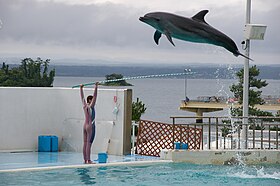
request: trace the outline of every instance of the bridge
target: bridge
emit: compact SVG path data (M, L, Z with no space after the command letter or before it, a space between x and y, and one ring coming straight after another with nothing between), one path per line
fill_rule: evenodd
M196 123L200 123L203 121L199 117L202 117L204 112L211 112L220 111L226 108L236 108L241 107L241 106L236 99L232 98L226 99L228 98L223 97L209 96L201 96L194 100L188 100L188 99L181 101L180 110L185 110L191 112L195 112L197 117ZM259 105L255 105L255 107L261 110L276 111L280 114L280 97L274 96L275 97L269 96L265 96L267 97L263 97L265 104Z

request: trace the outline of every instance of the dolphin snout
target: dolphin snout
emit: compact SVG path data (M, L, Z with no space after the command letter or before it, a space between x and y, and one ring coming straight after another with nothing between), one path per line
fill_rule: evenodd
M139 20L144 22L146 19L145 17L140 17Z

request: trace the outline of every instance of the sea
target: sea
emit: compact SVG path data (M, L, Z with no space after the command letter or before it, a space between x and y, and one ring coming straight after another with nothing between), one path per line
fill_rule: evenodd
M195 113L181 110L179 108L181 101L185 99L186 95L191 100L196 100L200 97L210 97L214 96L218 97L221 96L227 98L233 97L233 94L230 90L230 86L238 83L238 79L190 79L186 78L152 78L128 80L126 81L134 86L118 87L101 86L101 88L108 89L123 88L132 89L134 102L137 98L145 104L146 108L146 112L142 115L141 119L149 120L167 123L172 123L171 116L195 116ZM53 87L71 87L75 85L83 84L97 81L106 80L101 77L80 77L58 76L54 80ZM263 96L267 96L280 97L280 80L275 80L269 79L265 81L269 84L261 90ZM206 113L202 116L229 116L229 111L225 109L221 111Z

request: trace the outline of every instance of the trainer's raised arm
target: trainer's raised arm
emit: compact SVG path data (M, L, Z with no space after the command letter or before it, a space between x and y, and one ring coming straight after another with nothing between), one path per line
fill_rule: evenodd
M84 98L84 94L83 89L84 85L82 84L80 84L80 95L82 103L84 106L86 103Z

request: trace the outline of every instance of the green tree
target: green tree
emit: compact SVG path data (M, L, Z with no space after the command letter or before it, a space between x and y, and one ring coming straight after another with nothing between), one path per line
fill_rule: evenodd
M256 89L260 89L267 86L269 84L264 80L258 79L256 78L259 74L260 73L259 68L258 70L255 64L254 66L250 67L249 72L249 105L252 107L257 104L262 104L265 102L264 101L261 97L261 95L262 91ZM243 83L244 69L242 69L236 73L237 76L239 80L238 84L235 84L230 87L230 90L234 93L235 99L236 97L241 105L243 102Z
M137 101L132 103L132 120L136 121L137 123L140 119L142 114L145 113L145 112L147 108L146 108L144 103L141 100L140 102L138 97L137 100Z
M142 115L143 114L144 114L147 108L146 108L144 103L137 98L136 102L132 102L132 120L136 122L138 122L140 119ZM136 136L138 133L138 127L136 127L134 135Z
M255 64L254 66L250 67L249 72L249 101L248 99L249 107L249 115L252 116L273 116L272 113L260 110L255 107L256 104L263 104L266 102L261 98L261 94L262 92L260 89L267 86L268 84L265 80L257 79L257 75L258 76L260 72L258 68L257 68ZM239 82L230 86L230 91L234 93L234 97L238 99L238 103L241 104L243 103L243 81L244 69L239 70L236 74L239 80ZM235 108L237 109L232 109L232 115L237 116L242 116L242 108Z
M110 86L132 86L132 84L128 83L124 80L120 80L118 81L111 82L107 82L103 85ZM122 74L118 74L114 73L112 74L104 76L106 77L106 80L111 80L122 79L123 77L123 75Z
M49 68L48 70L50 60L48 59L44 61L40 58L38 58L34 60L30 58L27 58L23 59L20 66L9 69L9 65L3 64L0 71L0 86L26 87L52 87L53 81L54 81L55 71L54 69L49 72Z
M264 80L258 79L257 77L260 73L259 69L255 65L249 68L249 98L248 102L249 106L249 116L273 116L272 112L264 111L260 110L255 107L256 104L264 104L265 102L261 97L262 92L260 89L267 86L269 84ZM234 97L238 99L238 103L242 105L243 103L243 83L244 69L239 70L236 74L239 80L239 82L230 86L230 91L234 93ZM239 107L241 108L235 108L231 109L231 114L234 116L242 116L243 112L243 107ZM259 128L261 127L257 126L255 127Z

